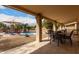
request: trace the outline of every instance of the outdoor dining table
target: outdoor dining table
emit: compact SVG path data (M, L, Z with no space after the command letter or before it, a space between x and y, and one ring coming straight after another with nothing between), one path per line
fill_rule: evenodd
M66 33L65 33L61 31L56 31L58 32L53 33L54 35L54 39L53 37L54 40L52 41L57 41L58 46L60 42L62 45L65 41L65 39Z

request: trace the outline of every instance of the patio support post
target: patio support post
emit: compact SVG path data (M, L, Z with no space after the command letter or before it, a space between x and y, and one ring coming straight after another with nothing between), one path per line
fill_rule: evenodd
M77 28L77 23L75 23L75 31Z
M41 42L42 40L42 20L43 18L41 14L37 14L36 19L36 40L37 42Z
M56 31L56 28L54 23L53 26L53 31Z
M75 23L75 26L76 34L78 34L78 23Z

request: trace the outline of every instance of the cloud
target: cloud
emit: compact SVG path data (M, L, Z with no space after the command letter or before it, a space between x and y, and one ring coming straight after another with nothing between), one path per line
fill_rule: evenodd
M20 17L12 16L4 14L0 14L0 22L5 21L13 21L22 23L35 24L36 24L36 20L33 18L29 16L25 17Z
M6 7L5 7L1 5L0 4L0 9L6 9Z

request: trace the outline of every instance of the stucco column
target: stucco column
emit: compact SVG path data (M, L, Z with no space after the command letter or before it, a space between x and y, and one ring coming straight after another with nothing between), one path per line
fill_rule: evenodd
M77 30L77 23L75 23L75 30Z
M53 26L53 31L56 31L56 27L54 23Z
M43 18L41 14L38 14L36 17L36 42L41 42L42 40L42 20Z
M75 26L76 34L78 34L78 23L75 23Z

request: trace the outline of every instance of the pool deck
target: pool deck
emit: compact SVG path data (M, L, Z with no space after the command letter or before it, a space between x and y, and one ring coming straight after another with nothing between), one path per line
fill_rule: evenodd
M35 42L33 42L26 44L23 45L15 48L11 49L1 52L1 54L28 54L33 52L45 45L49 43L49 41L38 43L34 41ZM46 39L48 38L43 38Z

